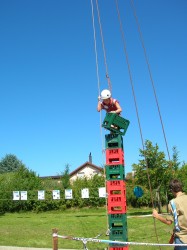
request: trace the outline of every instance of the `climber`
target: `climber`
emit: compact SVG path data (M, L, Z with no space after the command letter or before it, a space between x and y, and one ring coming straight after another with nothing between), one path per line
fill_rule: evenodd
M100 93L102 94L98 97L98 101L97 110L99 112L103 109L108 113L115 113L119 115L122 111L122 109L120 105L119 104L118 100L112 98L111 96L111 92L109 90L105 89Z

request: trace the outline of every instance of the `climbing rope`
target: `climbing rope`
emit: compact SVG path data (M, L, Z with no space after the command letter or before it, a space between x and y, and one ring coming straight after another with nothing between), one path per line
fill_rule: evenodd
M96 0L96 4L97 8L98 19L100 30L101 39L102 43L102 47L103 51L104 61L106 72L106 76L108 83L108 87L111 93L112 93L112 87L108 72L108 69L106 57L106 52L104 43L104 39L102 29L101 21L100 17L100 13L98 4L98 0Z
M142 147L145 152L144 143L144 142L142 130L140 120L136 98L133 81L131 71L130 65L129 61L128 56L126 45L126 41L123 27L122 23L119 9L118 4L118 0L115 0L117 12L119 22L120 26L120 30L124 46L124 51L128 68L128 72L129 74L132 91L133 95L136 112L139 128L141 138L142 146ZM143 157L145 157L146 169L148 180L150 192L151 198L152 206L154 209L154 202L153 197L152 186L151 184L149 171L148 164L146 156ZM154 221L154 225L155 233L157 240L157 242L159 242L158 237L156 226L155 218L152 220Z
M106 56L106 51L105 47L103 34L102 29L100 14L98 2L98 0L96 0L96 4L98 20L100 32L102 45L104 61L106 73L106 77L108 82L108 88L112 94L112 87L108 71L107 61ZM95 22L94 15L94 11L93 0L91 0L92 14L93 34L94 32L94 46L96 61L96 70L98 82L98 91L100 95L100 82L99 75L98 58L97 48L96 35Z
M153 77L151 71L150 65L147 54L144 42L143 37L140 26L136 12L135 5L133 0L130 1L133 12L136 22L139 34L141 43L143 49L146 62L148 69L149 74L152 87L155 99L158 112L162 129L162 131L164 138L166 148L169 161L169 165L170 169L172 167L170 155L169 151L168 144L164 127L164 125L160 109L156 92L155 83L154 85ZM158 188L158 190L160 189L164 180L165 179L163 179L160 184ZM167 171L166 169L165 172Z
M140 34L140 39L144 53L145 58L147 65L150 78L153 90L156 103L158 111L161 124L164 138L167 151L168 157L169 161L170 159L170 155L169 151L168 146L166 135L162 118L160 109L156 92L156 90L152 75L150 66L146 50L144 42L142 33L140 27L140 26L136 12L133 0L130 0L133 11L136 22L138 28L139 36Z
M94 13L93 0L91 0L92 16L93 31L94 39L94 49L95 53L96 69L97 80L98 90L98 96L99 96L101 91L100 88L100 79L99 74L98 57L97 48L96 33L95 24ZM101 139L102 149L102 153L104 153L104 142L102 132L102 112L100 112L100 129Z
M140 132L141 139L143 151L145 152L143 135L140 120L136 98L135 93L130 66L126 45L126 41L124 33L120 15L118 4L118 0L115 0L118 18L120 25L120 29L124 46L124 50L126 58L130 80L133 95L135 106L137 118ZM157 106L161 123L165 141L169 160L170 160L170 158L167 141L163 123L159 105L153 80L147 56L146 51L141 32L136 13L134 6L133 0L131 0L131 4L133 9L135 18L137 23L140 36L141 40L142 46L143 47L146 60L153 89ZM101 23L100 14L98 3L98 0L96 0L96 3L98 18L99 25L102 44L103 53L106 72L106 76L108 81L108 87L111 92L112 88L108 72L108 69L106 57L106 52L105 48L103 35ZM95 25L94 16L93 1L91 0L92 10L92 18L94 34L95 56L96 54L96 64L98 83L98 88L100 94L100 82L99 78L98 61L97 51L96 38ZM151 197L152 207L154 208L153 194L152 189L150 178L148 163L146 155L144 155L145 159L147 175ZM155 232L158 242L158 236L156 228L155 217L154 220L154 224ZM100 115L100 125L102 122L102 118ZM101 131L101 136L103 139L102 134L102 128ZM103 146L104 143L102 141L102 146ZM104 147L102 147L103 151L104 151Z
M94 35L94 43L95 55L96 65L96 69L98 85L98 97L100 94L100 80L99 75L98 58L97 47L96 36L95 21L94 17L94 13L93 0L91 0L92 16L93 31ZM102 112L100 112L100 132L102 148L103 164L103 166L105 161L104 158L105 153L104 142L104 138L102 128ZM105 184L105 191L106 189L106 179L105 166L104 168ZM106 202L106 215L107 213L107 197L105 198ZM107 218L107 232L108 230L108 216L106 216ZM99 11L98 4L97 5L97 11ZM108 232L105 233L108 234ZM96 1L97 3L97 0Z

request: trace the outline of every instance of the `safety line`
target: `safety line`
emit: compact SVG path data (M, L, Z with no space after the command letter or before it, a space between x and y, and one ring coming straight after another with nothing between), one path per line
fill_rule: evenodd
M119 21L120 25L120 29L122 36L122 38L124 46L124 50L126 58L127 65L128 67L128 71L130 79L131 86L133 94L134 100L138 122L140 133L142 145L143 151L144 149L144 142L142 130L140 120L136 98L134 87L131 71L130 65L129 61L128 56L126 45L126 41L121 20L120 13L118 5L118 1L116 0L115 1L116 3L116 7ZM153 205L152 189L150 190L152 202ZM151 187L150 178L148 178L149 180L149 184L150 184L149 186Z
M98 89L98 97L100 94L100 80L99 75L98 58L97 48L96 35L95 23L94 14L94 10L93 1L91 0L92 16L93 31L94 35L94 44L95 52L96 68L97 73ZM104 156L105 152L104 145L104 140L102 126L102 112L100 112L100 134L101 140L102 150L103 166L104 164ZM107 211L107 197L105 198L106 206L106 216L107 218L106 223L107 231L108 231L109 224L108 220ZM105 184L105 191L106 189L106 179L105 166L104 168ZM97 12L99 11L98 8L98 3L97 6ZM107 232L105 233L107 234ZM97 1L96 2L97 4Z
M166 140L166 135L162 118L160 109L156 92L155 83L154 85L153 77L151 71L150 65L147 54L143 39L143 36L141 31L140 26L136 12L133 0L130 0L134 15L137 25L140 37L140 39L144 53L145 58L147 65L150 78L154 94L157 107L161 124L164 137L166 147L169 161L170 159L170 155L168 147L167 138Z
M150 65L147 54L146 49L144 43L143 37L140 26L136 12L135 5L133 0L130 1L133 11L133 12L136 22L137 25L140 38L140 39L144 53L145 58L148 69L149 74L153 91L155 99L158 112L162 129L163 134L166 148L169 161L169 168L172 168L172 165L169 151L168 144L164 127L164 123L163 122L161 113L156 92L155 83L154 85L153 77L151 71ZM157 190L161 190L160 189L164 180L163 178ZM165 172L167 171L166 169Z
M95 24L94 14L93 1L91 0L92 16L93 31L94 35L94 47L95 53L96 69L97 78L98 86L98 96L100 93L100 82L99 73L98 60L97 45L96 37Z
M92 16L93 33L94 35L94 47L95 53L96 69L97 80L98 90L98 97L100 94L100 79L99 74L98 57L97 49L96 32L95 26L94 11L93 0L91 0ZM102 149L102 153L103 155L104 147L104 143L102 131L102 112L100 112L100 131L101 139Z
M102 43L103 54L104 56L104 60L106 72L106 77L108 81L108 87L111 93L112 93L112 87L108 72L108 69L106 55L106 51L104 42L104 38L102 30L101 20L100 17L100 13L98 4L98 0L96 0L96 4L97 8L98 19L100 30L101 39Z
M139 114L138 109L138 105L137 105L135 93L134 86L132 78L131 70L129 61L128 56L126 45L126 41L123 27L122 23L119 9L118 4L118 0L115 0L117 12L119 22L120 26L120 29L124 46L124 52L126 57L126 61L127 63L130 80L132 90L133 94L136 111L136 113L138 121L139 129L141 137L142 147L144 152L145 152L144 143L143 135L141 126ZM152 206L154 209L154 204L152 188L149 171L147 158L145 154L144 155L146 167L146 169L148 180L149 186L151 198ZM155 233L157 240L157 242L159 242L158 238L158 234L157 234L155 218L153 217Z

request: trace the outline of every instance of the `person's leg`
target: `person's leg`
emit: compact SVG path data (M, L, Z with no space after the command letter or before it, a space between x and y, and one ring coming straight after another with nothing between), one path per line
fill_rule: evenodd
M187 250L187 246L175 246L174 250ZM177 236L174 240L174 243L177 244L183 244L183 243Z

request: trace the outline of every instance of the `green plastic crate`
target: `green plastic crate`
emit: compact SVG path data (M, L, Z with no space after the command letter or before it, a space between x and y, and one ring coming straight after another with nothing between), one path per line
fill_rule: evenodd
M127 227L117 227L119 228L115 227L117 228L110 228L109 239L113 241L115 240L122 241L128 241L128 236Z
M123 137L121 135L117 134L106 134L105 137L105 147L106 149L111 148L122 148L123 150Z
M124 180L125 178L125 173L124 169L125 171L124 165L105 165L105 169L106 177L107 180Z
M121 222L126 226L127 224L127 214L125 213L121 214L108 214L108 219L110 227L112 227L114 223Z
M113 241L115 240L122 241L128 241L128 237L127 226L123 227L116 227L110 228L109 239Z
M126 135L125 134L129 125L130 121L127 120L115 113L106 113L105 119L104 120L102 126L103 127L108 130L109 130L114 133L122 135Z
M124 241L128 241L127 223L127 214L125 213L123 214L108 214L108 222L110 231L109 235L109 239L112 240ZM112 243L111 245L113 245Z

